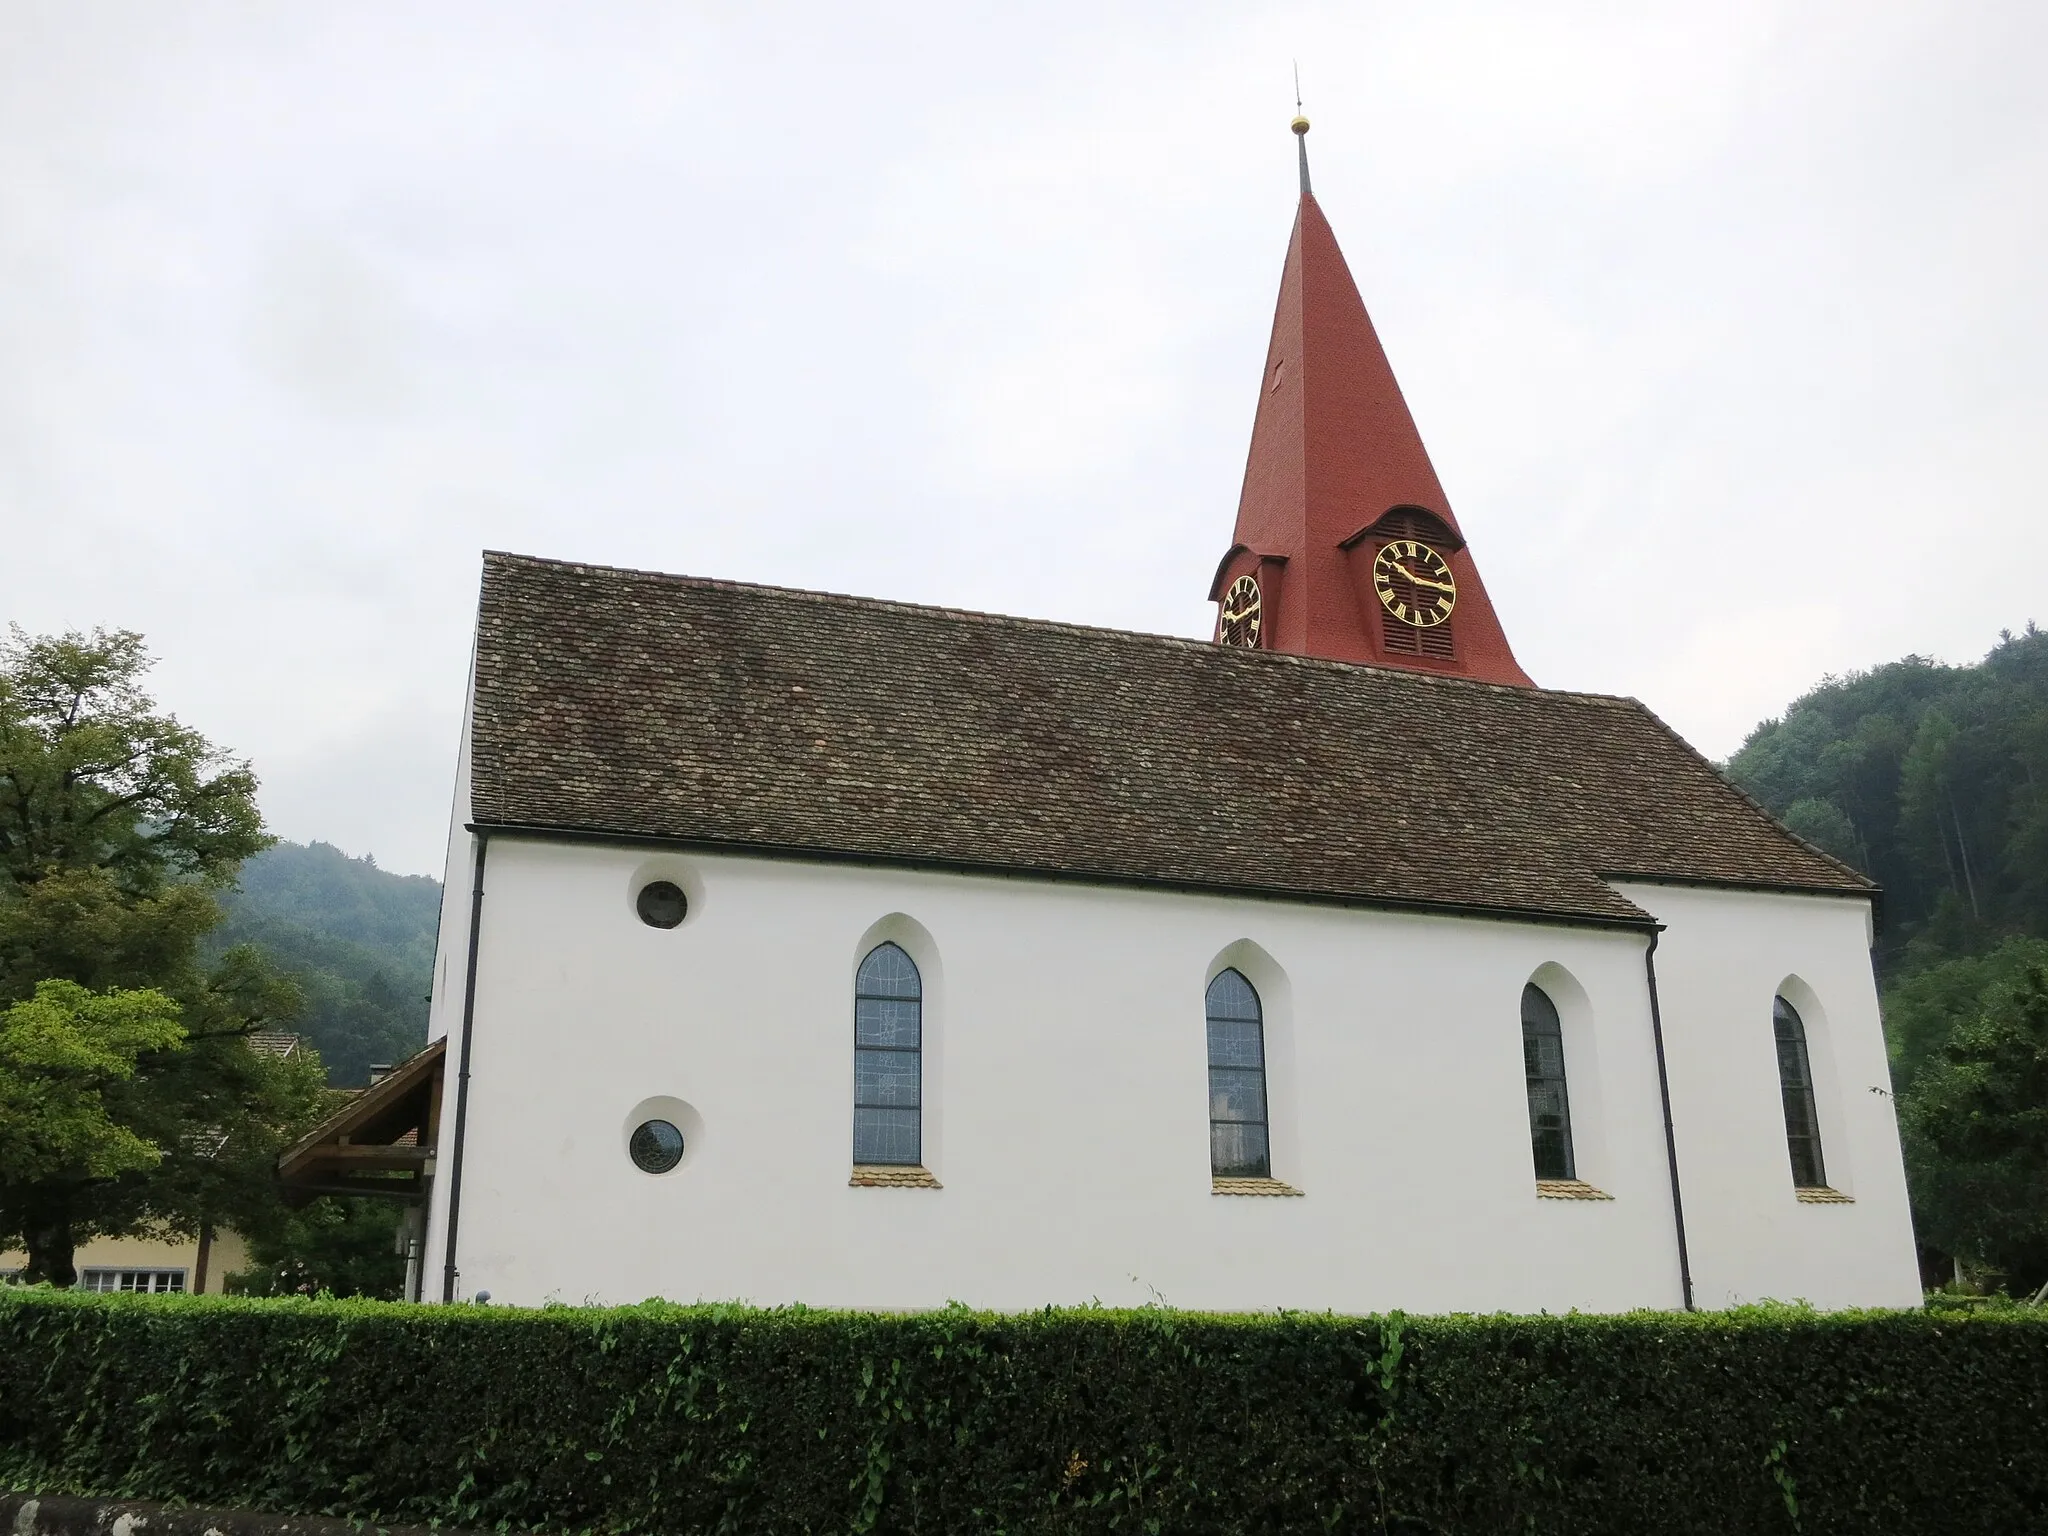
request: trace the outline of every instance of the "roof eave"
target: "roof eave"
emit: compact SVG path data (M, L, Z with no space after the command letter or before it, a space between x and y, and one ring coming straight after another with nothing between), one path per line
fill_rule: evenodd
M1085 871L765 842L760 843L560 824L479 820L465 825L476 836L675 849L737 857L906 869L982 878L1023 879L1127 889L1165 890L1189 894L1470 919L1649 933L1664 925L1619 897L1636 915L1478 903L1465 903L1302 889L1250 886L1170 877Z

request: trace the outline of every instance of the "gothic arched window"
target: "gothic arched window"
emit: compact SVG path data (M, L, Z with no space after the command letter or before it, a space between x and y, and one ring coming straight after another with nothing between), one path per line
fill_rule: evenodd
M919 1165L921 1161L921 1085L922 991L919 970L909 954L895 943L881 943L864 958L856 974L854 1160L855 1165Z
M1530 1126L1536 1179L1541 1180L1576 1180L1560 1016L1551 998L1540 988L1530 983L1524 987L1521 1000L1521 1017Z
M1266 1178L1271 1177L1261 1005L1255 988L1237 969L1225 969L1210 983L1206 996L1212 1172L1218 1178Z
M1774 1032L1789 1153L1795 1188L1825 1189L1826 1183L1806 1033L1800 1014L1782 995L1774 999Z

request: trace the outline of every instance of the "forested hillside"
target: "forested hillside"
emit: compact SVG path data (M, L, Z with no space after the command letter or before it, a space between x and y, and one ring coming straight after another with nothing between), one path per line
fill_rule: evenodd
M1754 732L1726 766L1739 784L1798 833L1875 877L1885 887L1877 955L1893 1071L1922 1241L1980 1266L1987 1277L2048 1281L2048 635L2030 624L2023 635L2006 635L1979 665L1945 666L1917 656L1821 684Z
M1890 973L1982 949L2008 933L2048 934L2048 634L2030 627L2024 635L2006 637L1978 666L1944 666L1916 656L1845 678L1830 678L1753 733L1727 766L1738 782L1796 832L1868 872L1886 888L1880 958Z
M370 858L351 859L332 845L316 842L308 846L282 842L250 858L241 867L237 889L224 900L228 918L211 938L216 950L240 943L255 943L299 982L307 1006L295 1027L314 1043L336 1087L366 1084L370 1063L402 1060L423 1045L442 887L434 879L383 872Z

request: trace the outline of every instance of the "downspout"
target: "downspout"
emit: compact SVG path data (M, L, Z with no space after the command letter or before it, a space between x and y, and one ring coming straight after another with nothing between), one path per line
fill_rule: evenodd
M1664 1129L1684 1310L1696 1311L1682 1199L1658 986L1654 960L1662 927L1651 930L1645 954L1646 973Z
M478 832L470 915L455 1112L451 1144L449 1177L450 1183L442 1302L454 1301L457 1276L456 1260L466 1119L480 935L480 922L484 893L484 874L488 843L487 835Z

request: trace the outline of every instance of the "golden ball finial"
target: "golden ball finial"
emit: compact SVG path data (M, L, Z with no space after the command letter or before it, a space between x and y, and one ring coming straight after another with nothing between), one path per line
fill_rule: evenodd
M1297 135L1304 135L1309 131L1310 123L1306 116L1297 115L1291 122L1291 129Z

